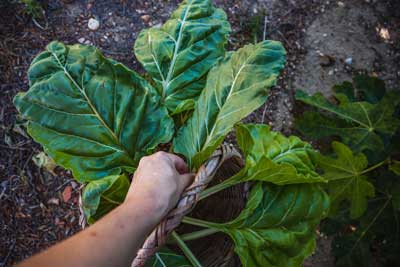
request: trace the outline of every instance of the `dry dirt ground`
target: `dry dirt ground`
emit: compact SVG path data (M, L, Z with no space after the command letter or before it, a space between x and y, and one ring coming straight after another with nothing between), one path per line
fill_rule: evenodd
M26 74L30 61L52 40L59 40L69 44L80 43L96 45L107 55L137 70L142 71L131 52L135 40L141 29L159 24L166 20L179 1L119 1L88 0L40 1L45 8L45 19L36 20L44 29L36 25L18 1L4 0L0 2L0 266L9 266L79 231L79 220L78 199L79 185L73 181L69 172L57 167L52 174L38 167L33 160L41 151L41 147L33 142L25 133L23 124L11 102L15 94L28 89ZM269 99L265 105L244 120L249 121L267 123L286 134L291 134L293 126L293 114L297 113L292 93L299 87L309 92L320 91L329 96L332 84L351 79L353 73L364 72L382 77L389 88L399 87L400 71L400 2L396 0L383 1L363 0L324 1L318 0L215 0L216 4L227 12L233 31L228 44L229 49L236 49L244 44L262 39L264 34L268 38L282 41L288 51L288 64L278 84L271 92ZM334 260L330 255L330 241L320 236L316 253L305 262L305 266L334 266ZM91 32L86 25L90 17L100 21L100 29Z

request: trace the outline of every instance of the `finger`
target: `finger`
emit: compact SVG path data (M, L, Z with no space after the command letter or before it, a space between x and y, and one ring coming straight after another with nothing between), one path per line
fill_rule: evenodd
M173 154L167 153L166 155L170 158L179 174L183 174L188 173L188 167L184 160L178 156Z
M187 173L179 176L179 180L180 188L182 192L189 186L191 185L194 179L195 175L194 173Z

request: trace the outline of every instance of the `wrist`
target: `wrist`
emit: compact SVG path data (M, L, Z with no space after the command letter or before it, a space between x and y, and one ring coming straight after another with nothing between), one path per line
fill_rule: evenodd
M124 207L130 212L138 212L138 210L149 220L155 224L158 224L167 214L169 210L167 201L162 201L163 198L155 196L148 194L142 194L138 192L134 192L134 193L127 197L123 203Z

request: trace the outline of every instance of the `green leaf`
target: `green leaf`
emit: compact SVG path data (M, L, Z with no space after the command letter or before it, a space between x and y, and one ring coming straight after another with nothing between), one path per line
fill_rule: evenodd
M32 63L28 73L30 84L29 92L18 94L13 101L20 113L29 121L28 132L34 139L45 147L46 152L54 159L56 163L72 171L75 178L82 182L94 180L111 175L118 175L123 171L132 172L142 156L149 153L160 143L168 142L173 134L173 120L168 116L167 110L160 105L158 93L143 79L123 65L107 59L94 47L78 45L66 46L59 42L52 42L47 46L46 50L37 56Z
M244 154L246 159L246 164L243 171L231 179L234 181L239 182L254 180L269 182L280 185L298 183L305 183L324 182L325 180L315 171L314 164L311 159L311 154L315 152L311 145L294 136L286 137L280 133L271 131L267 125L259 124L238 124L236 127L236 134L238 143Z
M192 267L192 266L187 260L184 256L177 254L173 251L167 248L162 248L152 257L146 262L145 267Z
M168 109L173 113L177 113L193 107L190 102L197 98L204 87L207 73L216 62L218 58L224 55L225 51L224 47L227 41L227 37L230 31L230 26L223 10L213 7L211 0L187 0L182 2L172 15L171 19L166 22L161 28L154 27L150 29L143 30L139 35L135 43L134 51L136 56L143 66L151 76L157 85L157 88Z
M93 181L88 183L85 188L82 195L83 203L83 207L86 219L89 223L93 223L109 212L115 208L123 202L128 191L130 186L129 180L125 174L119 175L108 176L101 179Z
M377 103L383 98L386 92L385 84L383 80L379 79L379 78L366 75L356 75L353 80L355 88L362 94L362 98L366 101L370 103L376 104Z
M325 192L318 186L306 184L279 186L268 183L258 182L251 191L250 197L245 208L237 218L230 222L223 224L212 224L210 228L216 228L230 236L234 240L235 246L235 251L239 256L244 267L263 266L263 267L276 266L283 266L287 267L300 266L304 259L312 253L315 247L315 234L316 228L322 218L326 216L329 205L329 199Z
M296 99L322 110L331 113L332 117L327 116L316 112L306 112L302 118L298 120L298 129L304 134L313 138L320 138L335 135L340 136L343 142L358 152L365 150L380 151L384 149L384 144L380 135L385 135L392 136L400 125L400 120L392 116L396 107L400 102L400 95L394 92L387 93L377 104L372 104L368 102L351 102L343 92L335 96L340 100L340 105L335 105L326 100L320 93L310 96L300 90L296 92Z
M267 97L269 87L275 85L277 77L285 62L285 50L280 42L272 41L265 41L254 45L247 45L235 52L228 55L215 66L209 73L206 86L202 92L196 105L193 115L179 131L174 141L174 152L183 154L192 164L192 166L197 167L208 158L236 123L249 114L264 103Z
M345 102L347 100L353 102L357 101L357 96L352 83L347 81L346 81L341 84L334 85L332 89L335 93L335 97L341 101L341 102ZM340 97L343 95L344 95L344 97Z
M391 165L389 167L390 170L395 173L395 174L400 176L400 161L394 160L391 163Z
M357 242L357 236L353 234L349 235L339 236L334 239L332 243L332 253L337 259L335 266L340 267L369 267L374 265L370 264L373 262L372 256L368 242Z
M375 196L375 190L373 184L369 182L365 174L366 168L368 164L367 158L361 153L354 155L352 151L344 144L337 142L333 142L332 147L338 158L333 158L322 155L318 156L318 165L322 168L324 172L323 176L328 180L329 195L331 200L331 214L336 213L339 208L342 201L346 200L350 201L350 215L353 219L361 216L367 208L367 198Z
M362 74L363 75L356 75L353 79L353 83L346 81L333 87L333 91L335 92L335 97L340 100L340 102L347 101L356 102L361 99L367 102L374 104L378 103L382 99L386 92L385 84L381 79ZM343 94L346 97L342 97Z

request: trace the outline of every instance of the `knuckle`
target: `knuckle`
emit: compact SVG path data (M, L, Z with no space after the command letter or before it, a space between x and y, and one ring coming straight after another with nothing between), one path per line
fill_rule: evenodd
M166 154L167 153L163 151L159 151L155 153L154 156L160 157L164 157Z
M140 159L139 164L140 165L146 164L146 161L147 163L150 159L150 157L148 156L144 156Z

